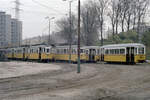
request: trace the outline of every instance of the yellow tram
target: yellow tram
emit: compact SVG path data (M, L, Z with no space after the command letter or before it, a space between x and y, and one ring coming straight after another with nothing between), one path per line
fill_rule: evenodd
M145 62L146 58L145 46L143 44L135 43L130 43L126 44L118 44L106 45L101 47L101 50L104 50L104 52L100 54L103 55L104 55L102 59L106 62L119 62L132 64L141 62Z
M100 46L83 46L85 47L81 47L86 51L86 61L89 62L95 62L100 61L101 56L100 55Z
M80 52L80 60L84 62L95 62L99 61L112 62L127 63L132 64L141 62L145 62L146 58L146 53L145 48L146 48L143 44L135 43L129 43L127 44L116 44L101 46L85 46L81 47ZM25 60L29 60L46 61L69 61L70 59L70 51L69 46L54 46L40 45L37 45L33 46L22 47L12 48L7 48L6 51L6 55L8 59ZM75 45L73 45L71 49L71 62L77 62L78 58L77 53L77 46Z
M55 51L55 60L58 61L69 61L69 57L70 59L69 55L70 56L69 46L56 46ZM77 53L77 46L72 46L71 49L71 62L77 62L78 58ZM80 58L81 62L85 62L86 61L86 57L85 50L81 48L80 51Z
M8 48L6 51L6 55L5 56L9 59L13 59L13 53L12 55L13 48Z
M41 47L41 58L38 58L42 60L40 61L54 61L55 57L55 48L51 46L43 46L45 47ZM40 49L40 48L39 47L39 49Z
M28 52L26 54L26 59L31 60L46 61L50 61L54 60L54 54L55 52L52 46L40 45L36 46L30 46L30 48L28 48Z

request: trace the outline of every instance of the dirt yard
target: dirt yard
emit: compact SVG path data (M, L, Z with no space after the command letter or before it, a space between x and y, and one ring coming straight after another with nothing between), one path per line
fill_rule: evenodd
M42 63L22 62L0 62L0 100L150 100L150 64L125 65L113 64L81 64L81 73L79 74L76 73L77 65L73 64L61 63Z

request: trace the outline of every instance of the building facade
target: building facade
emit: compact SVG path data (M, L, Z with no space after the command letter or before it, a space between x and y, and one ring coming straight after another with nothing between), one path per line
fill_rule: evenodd
M11 19L11 45L14 46L20 46L22 43L22 22L17 20L18 19Z
M4 47L12 45L11 44L11 16L6 14L5 12L0 12L0 47Z
M9 15L4 12L0 12L0 46L1 48L6 47L18 46L21 45L22 37L22 22L17 20L18 19L15 19L11 18L11 15Z

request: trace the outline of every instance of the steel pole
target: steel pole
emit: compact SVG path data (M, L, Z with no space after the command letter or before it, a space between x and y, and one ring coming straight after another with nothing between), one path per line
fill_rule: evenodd
M78 60L77 73L80 73L80 0L78 0Z
M72 44L72 24L71 20L72 22L71 17L72 19L71 14L71 5L72 1L69 1L69 5L70 11L69 10L70 20L70 28L69 41L70 42L69 45L69 63L71 63L71 59L72 49L71 51L72 47L71 48Z
M48 43L50 46L50 23L51 19L49 17L49 36Z

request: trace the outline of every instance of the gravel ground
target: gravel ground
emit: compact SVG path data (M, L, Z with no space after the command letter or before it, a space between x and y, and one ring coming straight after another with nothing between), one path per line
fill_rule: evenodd
M41 63L21 62L1 62L0 65L0 100L150 100L150 65L148 64L127 65L111 64L107 64L103 63L99 64L81 64L81 73L77 75L76 70L77 66L75 64L59 63L45 64Z
M45 71L49 70L47 71L53 70L51 71L58 70L61 68L57 65L47 64L32 63L30 62L6 62L8 63L4 62L0 62L0 78L16 77L19 76L33 74L39 73Z

